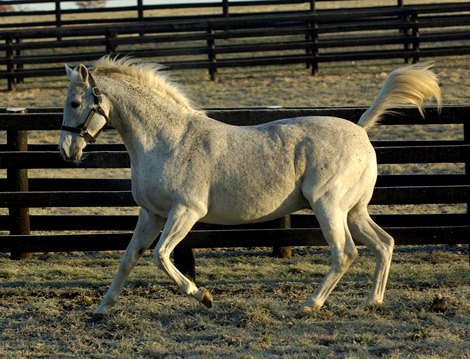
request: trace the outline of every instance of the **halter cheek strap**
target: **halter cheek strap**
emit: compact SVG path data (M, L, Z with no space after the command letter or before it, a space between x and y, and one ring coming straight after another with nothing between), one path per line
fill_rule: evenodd
M66 125L61 126L61 130L79 134L79 136L84 138L88 142L92 143L96 142L96 138L100 135L102 131L109 121L108 117L101 106L102 100L102 96L91 73L89 73L89 81L92 88L92 92L94 97L94 103L89 112L86 119L83 123L76 127L64 126ZM106 121L104 125L99 129L95 135L91 135L88 131L88 127L93 117L97 113L102 116Z

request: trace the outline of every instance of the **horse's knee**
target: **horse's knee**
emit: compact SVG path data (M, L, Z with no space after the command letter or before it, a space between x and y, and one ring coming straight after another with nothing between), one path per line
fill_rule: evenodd
M394 238L388 235L382 237L382 245L380 249L380 253L377 257L378 261L385 263L389 263L391 261L393 253L394 247Z
M351 263L357 258L359 254L358 251L356 247L355 247L346 253L348 259Z
M384 236L383 242L385 245L387 251L390 256L392 255L395 243L394 238L391 236L387 234L388 235Z
M355 246L351 248L347 250L346 250L343 257L344 257L345 264L348 266L358 257L358 251L356 247Z
M333 266L340 272L342 272L346 270L352 263L358 255L358 250L354 247L347 250L342 251L342 252L337 254L333 259Z

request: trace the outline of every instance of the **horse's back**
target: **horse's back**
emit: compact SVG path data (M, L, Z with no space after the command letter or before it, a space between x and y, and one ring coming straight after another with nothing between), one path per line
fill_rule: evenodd
M350 167L352 158L362 162L375 162L375 152L365 130L361 127L347 120L335 117L325 117L303 117L284 119L256 126L259 130L264 131L272 138L278 138L283 151L293 151L297 162L297 172L302 172L313 165L317 173L326 168L334 167L337 173L341 174L342 167Z

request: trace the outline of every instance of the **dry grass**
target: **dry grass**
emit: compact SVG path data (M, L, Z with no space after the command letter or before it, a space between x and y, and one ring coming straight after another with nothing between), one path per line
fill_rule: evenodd
M220 107L285 106L346 106L361 105L366 106L371 103L386 75L394 69L403 65L401 60L392 61L321 64L318 76L309 76L309 71L300 65L234 69L219 69L217 82L209 81L207 72L202 70L173 71L171 75L201 107L207 108ZM63 79L53 80L49 78L41 79L27 79L25 84L19 84L17 92L0 91L0 107L35 107L62 106L67 86L65 75ZM435 59L437 72L440 76L444 104L470 104L470 78L467 74L470 70L470 56Z
M384 307L361 307L369 288L374 261L366 251L361 255L320 312L308 318L298 320L293 318L294 311L319 282L329 263L329 254L324 250L297 250L293 258L285 260L268 257L266 252L253 250L246 252L203 251L197 254L199 281L213 292L216 306L209 311L191 299L179 294L173 284L151 263L150 256L146 255L135 270L110 318L102 322L92 322L89 315L96 306L114 274L119 253L44 255L22 263L12 262L4 256L0 258L0 276L3 286L0 296L0 357L11 358L45 357L136 358L179 358L220 357L247 358L270 357L302 358L313 357L365 358L468 358L470 347L468 343L470 322L468 249L440 247L401 250L395 256Z
M131 357L166 358L232 357L237 358L279 357L294 358L321 357L358 358L469 358L470 296L468 246L399 249L394 257L385 305L379 308L360 307L370 286L374 260L365 250L332 295L327 305L317 314L301 320L293 319L293 313L319 282L329 265L330 257L325 249L296 249L294 258L283 260L272 258L262 251L201 251L197 253L199 282L213 291L216 307L208 311L191 299L179 294L173 284L151 263L150 256L146 255L132 274L119 303L108 320L96 323L89 320L89 314L94 310L115 273L120 253L98 253L43 254L25 262L11 262L6 255L0 255L0 357L11 358L127 358ZM301 66L219 70L218 82L210 82L205 71L183 71L173 75L202 107L291 106L345 106L370 104L386 74L403 63L397 61L330 64L321 65L319 76L313 77ZM0 107L62 106L67 84L65 80L37 79L20 84L16 93L0 92ZM445 104L470 104L470 57L436 58L436 68L440 75ZM379 127L370 134L373 139L393 139L407 134L411 138L461 138L463 129L452 127L411 130L405 127L386 132ZM64 171L30 171L31 176L90 176L82 170ZM31 137L31 143L57 143L57 132ZM382 167L382 172L423 171L415 167L406 168ZM462 167L449 169L440 167L426 170L459 173ZM114 171L112 177L126 177L128 173ZM401 206L396 212L420 210ZM110 176L109 172L98 174L92 176ZM434 208L433 211L447 211L447 208ZM38 209L43 212L51 213L51 209Z

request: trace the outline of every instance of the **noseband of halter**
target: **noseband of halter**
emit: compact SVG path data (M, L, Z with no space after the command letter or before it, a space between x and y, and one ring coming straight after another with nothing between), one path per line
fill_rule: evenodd
M109 121L108 117L104 111L101 106L102 100L102 96L91 73L90 72L88 76L94 98L94 103L89 112L84 122L77 127L73 127L62 125L61 130L79 134L79 136L84 138L88 142L92 143L96 142L96 138L100 135L102 131ZM91 135L88 131L88 127L93 117L97 113L105 118L106 123L98 131L95 135Z

